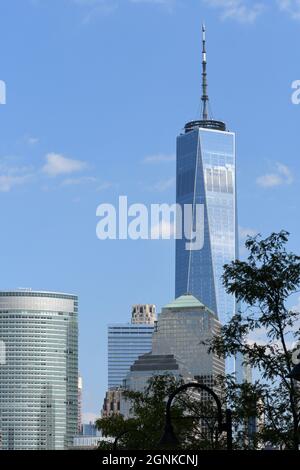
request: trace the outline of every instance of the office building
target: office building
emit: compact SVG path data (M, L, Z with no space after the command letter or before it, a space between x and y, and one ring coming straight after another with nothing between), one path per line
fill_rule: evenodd
M152 340L152 352L139 357L131 367L124 382L124 387L130 390L142 392L147 386L152 376L171 375L186 382L197 381L206 385L220 393L218 378L225 375L225 363L224 359L209 351L208 342L215 336L220 334L221 325L215 313L202 304L198 299L191 295L183 295L164 307L158 318ZM121 395L120 406L120 412L126 417L130 416L131 403Z
M216 377L224 375L225 371L224 359L208 351L209 348L207 344L212 338L220 334L221 325L215 314L192 295L184 295L165 306L160 314L153 334L151 353L140 355L130 368L123 385L129 389L142 391L149 379L154 375L168 374L200 380L207 385L214 387Z
M82 427L81 432L76 435L73 440L73 448L77 450L91 450L96 449L99 445L100 441L103 440L101 432L97 430L96 425L90 422L89 424L83 424Z
M3 450L47 450L66 449L73 445L73 436L77 433L78 405L78 298L73 295L51 292L39 292L28 290L15 290L17 291L0 292L0 338L4 341L6 349L6 362L0 366L0 406L2 445Z
M77 430L78 428L78 433L80 433L82 428L82 399L83 385L83 381L81 376L79 376L78 379L78 423Z
M184 130L177 139L177 178L176 195L177 203L183 208L185 204L193 205L193 230L196 222L196 205L201 205L204 209L204 241L202 249L197 250L187 249L186 244L189 240L185 236L181 239L176 240L176 271L175 294L176 298L187 293L192 294L212 311L216 313L221 323L226 323L235 312L236 306L234 297L227 294L222 282L223 266L238 258L236 191L236 163L235 134L228 131L224 122L210 119L208 110L206 45L205 28L203 28L203 112L201 120L191 121L186 124Z
M192 377L203 382L210 386L214 386L215 378L220 375L224 375L224 360L216 355L208 351L208 347L205 343L209 342L213 337L220 335L221 325L215 313L208 308L192 295L183 295L164 307L159 317L153 337L152 355L163 355L172 354L178 359Z
M122 389L120 388L110 388L106 393L102 410L102 418L111 416L113 415L120 414L120 404Z
M156 309L155 305L151 304L152 305L148 304L140 305L142 304L136 304L138 305L133 305L132 310L132 316L131 323L134 324L148 324L152 325L155 323L156 319Z
M152 345L152 337L154 326L156 319L156 311L154 305L135 305L132 309L132 316L131 323L119 324L112 324L108 326L108 389L117 388L121 386L131 366L138 357L138 356L151 351Z

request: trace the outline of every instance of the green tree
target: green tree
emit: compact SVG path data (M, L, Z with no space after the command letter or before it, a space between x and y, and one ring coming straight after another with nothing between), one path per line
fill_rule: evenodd
M128 420L119 415L114 415L100 419L96 423L97 427L101 430L104 436L114 439L118 437L118 449L131 449L154 450L160 448L159 442L162 436L165 424L166 401L172 392L178 387L183 384L183 380L178 380L174 376L162 375L152 377L143 393L134 391L124 390L123 397L131 401L131 416ZM217 430L216 409L210 401L201 401L201 395L187 391L178 395L172 404L172 422L180 444L180 448L188 449L215 448L221 448L223 444ZM100 449L108 449L112 447L112 443L101 443Z
M250 365L257 370L261 378L254 386L253 393L257 393L257 402L260 406L256 413L261 421L258 437L261 443L269 442L270 444L289 449L299 449L299 387L294 380L287 378L294 366L292 359L293 347L299 340L299 312L288 310L287 303L290 296L299 290L300 282L300 257L287 251L288 233L283 231L264 239L259 236L246 240L246 246L250 253L246 261L235 261L224 267L223 283L228 293L233 294L241 305L245 305L245 311L234 316L230 322L222 328L221 336L213 338L211 350L225 357L242 354ZM247 396L243 398L240 393L236 393L232 402L234 407L239 396L242 401L242 407L245 411L248 401ZM258 340L263 335L264 341Z

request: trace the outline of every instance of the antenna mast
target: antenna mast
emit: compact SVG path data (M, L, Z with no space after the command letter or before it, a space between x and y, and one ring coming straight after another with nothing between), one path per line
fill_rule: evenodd
M202 117L203 121L207 121L208 119L208 104L209 98L207 92L207 67L206 46L206 28L204 24L202 26L202 40L203 44L202 57L202 99L201 97L203 104L203 113Z

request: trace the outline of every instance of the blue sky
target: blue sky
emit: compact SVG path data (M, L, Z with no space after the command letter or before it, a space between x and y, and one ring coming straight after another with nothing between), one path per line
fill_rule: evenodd
M115 203L120 194L128 195L130 203L174 202L175 196L175 141L185 122L199 116L201 88L201 21L207 23L209 90L214 117L225 120L230 130L236 131L238 148L238 202L241 239L247 233L261 232L265 235L284 228L291 232L290 248L299 252L299 178L300 168L299 134L300 106L291 104L292 82L300 78L300 1L292 0L45 0L0 0L0 77L7 85L7 104L0 107L0 197L1 229L0 233L1 289L21 287L77 293L80 299L80 368L84 381L84 410L87 416L99 413L106 386L106 326L108 322L129 321L131 305L135 303L156 303L159 308L174 297L174 243L170 241L101 241L96 238L96 207L103 202Z

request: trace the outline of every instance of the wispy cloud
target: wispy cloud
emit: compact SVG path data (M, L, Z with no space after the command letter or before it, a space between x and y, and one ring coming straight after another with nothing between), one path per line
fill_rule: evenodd
M52 153L46 155L46 163L43 168L42 171L49 176L55 177L55 176L77 172L83 170L86 166L85 162L68 158L60 154Z
M149 4L162 6L166 8L167 10L172 11L177 4L178 2L178 0L129 0L130 3L139 4Z
M156 164L170 162L174 162L176 159L175 155L157 154L158 155L154 155L148 156L143 159L143 163L148 164Z
M98 178L94 176L81 176L77 178L67 178L62 181L62 186L71 186L90 185L94 187L96 191L104 191L117 186L117 185L112 182L108 181L102 181Z
M31 178L31 175L27 174L29 175L0 175L0 192L9 192L13 187L24 184Z
M108 181L104 181L97 186L96 190L99 191L103 191L112 188L116 188L118 185L112 182Z
M278 5L280 9L281 10L288 13L293 19L300 20L300 0L277 0Z
M175 186L175 182L176 180L174 177L163 180L161 180L153 184L152 186L148 187L148 189L154 191L159 192L163 192Z
M16 186L24 184L32 178L34 174L34 170L31 166L21 165L18 157L11 156L9 157L2 157L0 160L0 192L8 192Z
M68 178L64 180L63 179L62 185L65 186L75 186L85 184L93 183L97 182L97 178L92 176L81 176L83 177L73 178Z
M68 0L69 2L82 8L84 12L82 23L87 24L91 23L96 17L101 16L105 16L109 15L114 12L118 8L118 4L117 0Z
M26 143L31 146L35 145L39 143L39 138L34 136L26 136L25 139Z
M264 11L265 7L264 3L262 1L256 2L252 0L202 0L205 4L214 8L219 9L222 20L231 19L237 21L241 23L253 23L261 14Z
M40 183L40 188L44 191L48 191L56 189L59 187L78 187L84 185L89 185L95 191L103 191L112 188L117 188L118 184L104 180L94 175L79 174L73 176L74 173L79 173L89 167L84 161L72 159L57 153L50 153L45 156L46 161L43 166L33 165L22 165L23 158L12 156L0 157L0 192L7 192L19 185L24 184L30 181ZM53 184L54 177L58 177L62 177L58 184Z
M247 228L239 226L239 239L242 241L246 240L249 237L253 237L257 235L258 233L258 231L252 228Z
M276 171L258 177L256 181L259 186L266 188L270 188L283 185L289 185L293 183L294 179L293 175L290 169L285 165L277 162L276 167Z

